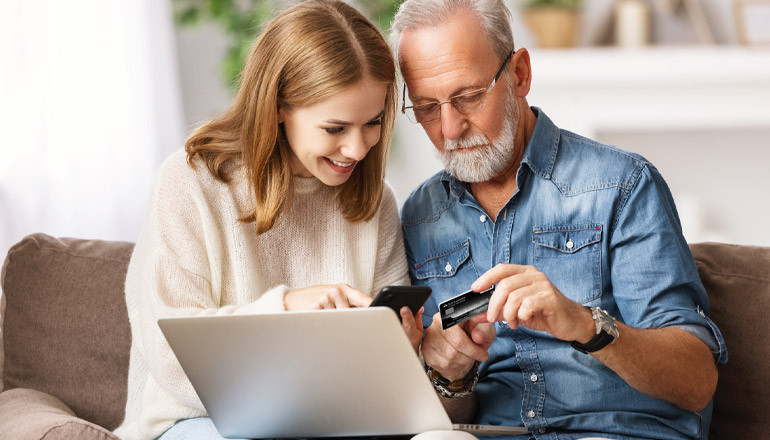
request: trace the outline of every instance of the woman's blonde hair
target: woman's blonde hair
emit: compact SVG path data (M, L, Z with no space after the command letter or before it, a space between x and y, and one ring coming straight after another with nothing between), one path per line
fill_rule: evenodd
M270 230L285 206L291 203L293 189L290 150L283 129L278 122L278 110L311 106L366 78L388 84L380 140L356 166L348 180L336 189L335 197L345 218L352 223L370 220L377 211L382 195L386 162L396 112L395 65L388 45L376 27L353 7L339 0L309 0L285 10L269 22L256 41L244 68L238 93L229 109L194 132L185 145L189 164L198 156L215 178L223 182L229 182L232 165L241 161L246 171L253 195L254 209L243 214L241 221L256 222L258 235Z

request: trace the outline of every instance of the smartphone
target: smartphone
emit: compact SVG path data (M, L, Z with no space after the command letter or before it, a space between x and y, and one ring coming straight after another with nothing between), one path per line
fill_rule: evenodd
M427 286L386 286L379 292L370 305L370 307L381 306L388 307L395 311L400 321L400 309L407 305L413 314L417 313L431 294L431 288Z

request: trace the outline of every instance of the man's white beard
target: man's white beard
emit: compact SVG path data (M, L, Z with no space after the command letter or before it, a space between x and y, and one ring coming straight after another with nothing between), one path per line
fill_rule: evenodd
M447 172L458 179L465 182L481 182L488 181L496 177L509 166L514 157L514 138L518 125L519 111L509 82L508 95L505 106L505 112L503 126L500 134L496 140L491 142L482 134L477 134L453 140L446 138L443 151L436 150L438 156ZM472 150L458 151L472 147L478 147Z

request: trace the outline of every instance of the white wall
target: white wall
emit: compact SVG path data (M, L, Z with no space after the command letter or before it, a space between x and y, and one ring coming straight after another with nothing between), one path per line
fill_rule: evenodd
M761 102L765 99L770 75L763 81L752 76L752 55L737 55L744 63L736 67L727 57L720 70L710 63L720 60L719 50L701 47L695 30L682 5L675 16L664 15L655 2L649 1L653 13L654 39L658 46L675 47L671 50L645 51L637 57L609 48L597 50L585 48L580 51L532 51L534 82L529 104L540 106L561 126L642 154L655 163L667 179L678 203L688 241L714 240L770 246L770 233L762 224L770 212L765 206L763 189L770 186L770 178L763 171L763 164L770 163L770 125L762 115L769 114ZM187 127L191 127L228 106L230 98L219 77L218 62L224 49L223 38L211 26L196 30L176 31ZM442 168L420 126L399 119L388 171L388 179L401 203L417 184ZM587 0L580 41L582 45L609 44L613 0ZM734 44L736 40L730 0L703 0L702 4L719 44ZM534 42L513 7L516 46L534 48ZM755 78L734 93L722 83L731 71ZM654 72L655 93L640 101L632 101L645 93L646 68ZM607 76L575 75L587 67L615 69ZM712 91L720 97L709 112L709 83L719 88ZM624 97L616 92L624 80L637 83L620 87L635 93ZM686 64L690 53L704 67L700 70ZM682 94L681 85L701 83L701 87ZM770 52L752 51L759 60L770 59ZM722 115L731 115L746 119L740 123ZM664 117L671 107L682 113ZM574 92L568 99L562 95L567 89ZM761 90L763 94L752 95L752 90ZM508 1L512 7L522 1ZM630 62L643 64L622 67ZM700 100L691 99L698 94L702 95Z

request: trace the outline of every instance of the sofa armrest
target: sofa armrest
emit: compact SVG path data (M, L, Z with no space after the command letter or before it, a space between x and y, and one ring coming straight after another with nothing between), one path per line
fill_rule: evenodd
M107 430L77 417L74 412L56 397L36 390L20 388L0 392L0 440L12 439L25 440L63 440L67 439L102 440L119 440L116 436Z

